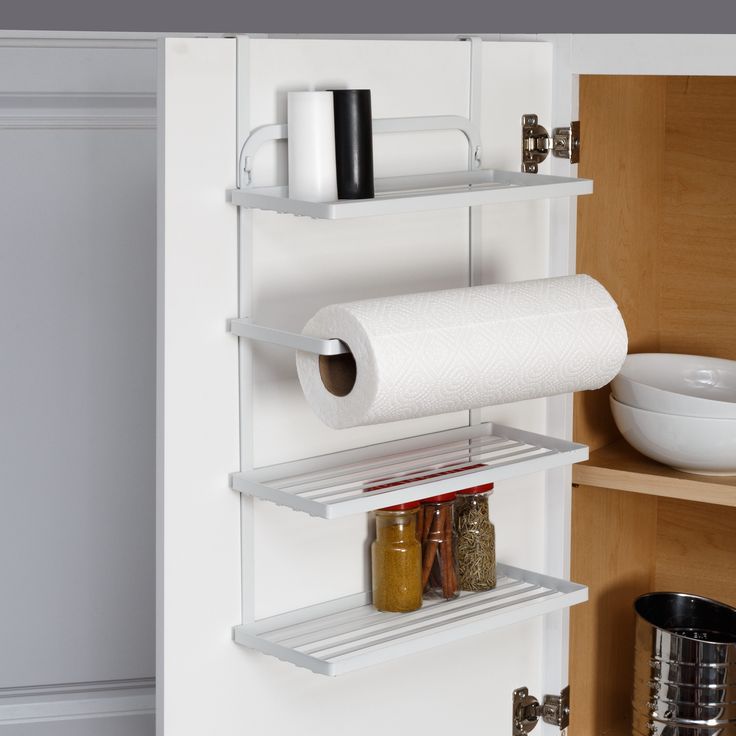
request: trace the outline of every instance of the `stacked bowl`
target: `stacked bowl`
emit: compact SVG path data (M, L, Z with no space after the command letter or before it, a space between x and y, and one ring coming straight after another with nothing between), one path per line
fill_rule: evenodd
M616 425L629 444L646 456L684 472L709 475L736 475L736 361L701 356L657 353L642 353L627 356L620 374L612 382L611 408Z

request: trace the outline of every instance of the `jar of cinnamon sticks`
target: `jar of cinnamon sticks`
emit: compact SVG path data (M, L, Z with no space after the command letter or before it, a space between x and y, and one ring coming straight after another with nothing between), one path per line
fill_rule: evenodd
M418 532L422 542L422 586L425 597L452 599L458 597L458 577L455 550L453 515L456 494L450 493L424 499L419 514Z
M376 538L371 547L373 605L378 611L407 612L417 610L422 606L421 561L421 547L417 531L417 520L420 509L420 502L416 501L376 510L375 514L376 524Z

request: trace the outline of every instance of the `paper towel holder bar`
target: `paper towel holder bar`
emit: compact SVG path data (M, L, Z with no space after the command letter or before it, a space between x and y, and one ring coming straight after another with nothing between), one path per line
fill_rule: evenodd
M325 356L333 356L351 353L348 346L338 339L326 339L314 337L268 327L254 323L246 318L228 320L228 330L231 334L241 337Z
M462 116L448 115L444 116L427 116L373 119L373 134L404 132L419 132L435 130L457 130L464 134L470 150L471 168L479 168L481 163L481 139L479 127L469 119ZM243 145L239 155L237 182L238 189L242 186L242 175L246 174L246 187L252 184L254 158L257 151L265 143L276 140L284 140L288 138L288 123L262 125L253 129Z

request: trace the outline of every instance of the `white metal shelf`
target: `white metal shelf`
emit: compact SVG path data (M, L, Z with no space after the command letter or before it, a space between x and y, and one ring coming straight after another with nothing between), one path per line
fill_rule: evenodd
M474 634L499 628L583 602L589 597L586 586L517 568L498 564L498 586L490 592L463 593L453 601L426 601L421 609L411 613L381 613L372 608L370 594L362 593L234 627L234 641L320 674L335 676L457 640Z
M593 190L593 180L485 169L437 174L385 178L375 180L375 198L358 200L339 200L331 202L311 202L288 198L288 187L247 187L229 190L227 199L237 206L305 216L321 219L340 219L405 213L539 199L590 194Z
M586 460L589 456L587 446L488 422L306 459L235 473L231 477L231 485L235 490L322 518L335 518L420 499L462 488L524 475Z

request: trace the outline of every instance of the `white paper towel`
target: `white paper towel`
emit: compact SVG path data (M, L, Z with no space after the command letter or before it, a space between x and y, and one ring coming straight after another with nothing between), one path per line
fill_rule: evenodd
M318 202L335 201L338 195L337 187L333 96L331 91L300 91L288 93L288 182L290 198Z
M305 327L302 334L345 341L355 361L355 382L345 384L342 397L328 391L320 373L320 363L328 382L350 358L325 358L301 351L296 354L297 370L306 399L323 422L334 429L393 421L597 388L607 384L619 371L627 353L627 332L615 301L597 281L586 275L572 276L413 294L330 305L318 311Z

